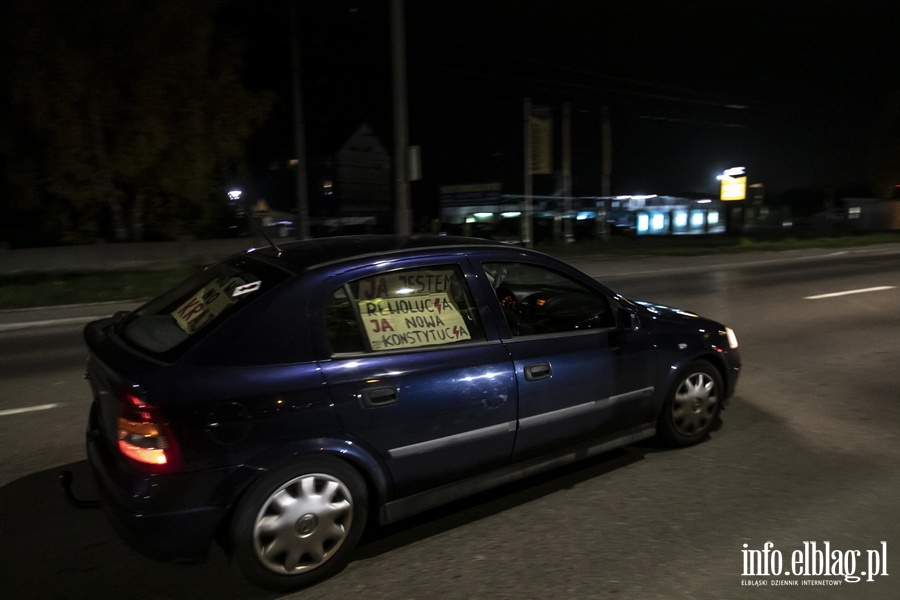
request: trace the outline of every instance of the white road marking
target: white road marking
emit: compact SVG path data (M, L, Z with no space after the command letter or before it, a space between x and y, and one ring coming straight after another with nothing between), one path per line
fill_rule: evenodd
M875 287L837 292L824 294L805 297L804 299L812 300L837 297L841 296L864 293L894 289L897 287L895 286L881 286Z
M35 406L15 409L0 410L0 416L5 416L29 412L41 411L55 408L61 405L57 403L50 404L40 405Z
M102 315L98 316L77 317L36 321L16 323L0 324L0 332L11 331L41 327L73 325L78 325L85 324L91 321L97 320L110 315Z

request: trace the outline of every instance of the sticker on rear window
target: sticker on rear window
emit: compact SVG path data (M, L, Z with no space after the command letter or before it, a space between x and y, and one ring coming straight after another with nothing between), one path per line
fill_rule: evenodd
M231 294L231 298L236 298L239 296L247 294L258 290L261 286L261 281L257 281L255 282L249 283L236 287Z
M376 351L409 348L449 343L472 339L463 317L445 292L399 298L375 298L367 300L358 300L359 309L372 350Z
M252 292L259 288L260 282L247 282L239 277L223 277L212 280L177 308L171 314L178 326L189 335L195 333L211 322L219 315L235 303L240 295Z

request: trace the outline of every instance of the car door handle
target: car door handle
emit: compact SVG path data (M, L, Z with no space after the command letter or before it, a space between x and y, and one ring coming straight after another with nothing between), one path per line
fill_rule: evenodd
M398 400L398 391L396 387L378 387L363 390L359 395L364 406L369 407L381 406L393 403Z
M552 374L550 363L539 363L537 364L531 365L524 367L524 372L526 381L533 381L551 378Z

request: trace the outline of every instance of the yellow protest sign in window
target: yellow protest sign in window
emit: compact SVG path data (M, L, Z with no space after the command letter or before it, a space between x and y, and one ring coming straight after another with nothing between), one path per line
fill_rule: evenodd
M413 296L390 298L375 298L357 301L362 322L372 350L377 351L418 347L450 343L472 339L462 316L446 292Z
M391 298L407 298L413 295L418 295L434 293L449 293L455 279L455 271L442 269L440 270L419 270L395 272L368 278L361 281L357 295L359 299Z

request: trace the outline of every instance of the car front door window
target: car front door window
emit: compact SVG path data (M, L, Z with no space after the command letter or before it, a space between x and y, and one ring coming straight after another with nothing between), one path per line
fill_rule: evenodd
M610 327L614 326L614 317L607 300L604 296L557 272L534 265L518 263L486 263L483 267L491 280L511 332L515 336L555 334Z

